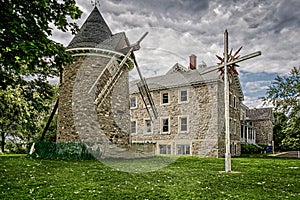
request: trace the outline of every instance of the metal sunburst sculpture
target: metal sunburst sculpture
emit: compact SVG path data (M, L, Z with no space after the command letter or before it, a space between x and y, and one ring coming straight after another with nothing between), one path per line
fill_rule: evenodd
M233 49L231 49L229 54L228 55L228 63L232 62L233 61L234 61L240 57L238 54L242 48L242 45L232 56ZM238 70L237 72L236 67L238 67L240 66L235 63L234 63L230 65L228 65L228 73L230 77L231 78L232 78L232 74L234 74L238 75ZM225 71L224 67L219 69L220 72L219 79L224 79L224 75ZM216 64L221 65L224 63L224 56L223 58L217 55L216 56L220 61L220 62Z

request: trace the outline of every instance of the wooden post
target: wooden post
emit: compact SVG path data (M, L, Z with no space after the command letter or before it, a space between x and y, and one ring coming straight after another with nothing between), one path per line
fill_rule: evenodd
M229 125L230 127L229 112L230 114L229 107L229 89L228 70L227 66L228 60L228 34L227 30L225 30L224 35L224 67L225 71L224 72L224 92L225 112L225 150L226 148L225 157L225 172L231 172L231 163L230 144L230 132Z

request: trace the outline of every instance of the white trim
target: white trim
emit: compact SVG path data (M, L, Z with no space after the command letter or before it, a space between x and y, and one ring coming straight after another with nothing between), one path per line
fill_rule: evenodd
M172 144L168 143L162 143L158 144L157 145L157 150L158 154L165 155L172 155L173 154L172 149ZM170 146L170 154L161 154L160 149L161 144L162 146Z
M143 133L146 134L152 134L153 132L153 124L151 120L149 119L151 118L144 118L143 123L144 121L144 127L143 125L144 128ZM147 132L147 126L146 121L150 121L151 127L151 132Z
M130 134L137 134L137 128L138 128L137 124L137 120L133 119L132 118L130 122ZM131 123L134 122L135 122L135 132L132 132L132 128L131 130L132 127L131 125L133 125Z
M169 105L170 103L170 92L166 91L160 91L160 105ZM167 93L168 95L168 103L163 103L163 94L164 94Z
M232 103L233 99L232 101L233 97L233 96L232 92L229 92L229 106L232 107L233 107L233 101Z
M189 101L189 90L187 89L179 89L178 92L178 103L181 104L188 103ZM181 93L182 91L186 91L187 93L187 100L185 101L181 101Z
M237 99L236 95L233 95L233 106L236 110L237 108Z
M170 134L170 126L171 128L170 123L170 117L169 116L167 117L160 117L160 133L163 134ZM161 122L165 119L168 119L168 132L163 132L163 123Z
M235 136L237 133L237 120L235 119L233 119L233 132Z
M178 133L188 133L189 131L189 116L187 115L181 115L179 116L178 117ZM182 131L181 128L181 118L187 118L187 130L186 131Z
M175 146L175 155L182 155L187 156L192 155L191 152L192 148L191 150L192 145L187 143L176 143ZM183 145L184 147L184 153L186 152L186 146L189 146L189 154L183 154L178 154L178 145Z
M130 96L129 101L130 105L130 109L137 109L138 107L137 97L135 96ZM131 107L131 99L135 98L133 99L135 99L135 107Z

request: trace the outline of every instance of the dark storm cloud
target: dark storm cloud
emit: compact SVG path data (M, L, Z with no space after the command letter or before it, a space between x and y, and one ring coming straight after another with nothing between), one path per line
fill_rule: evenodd
M136 12L138 13L147 10L147 12L152 12L159 16L166 15L172 16L176 19L179 16L184 15L188 15L192 16L199 15L208 9L209 1L207 0L149 0L145 1L137 0L113 0L110 2L112 2L119 5L129 5L134 7Z
M202 59L208 66L215 65L217 61L215 55L221 55L223 51L223 33L226 28L229 32L229 47L235 50L243 45L241 56L258 50L262 51L262 56L250 60L240 64L242 70L251 73L251 77L258 77L262 73L273 78L272 74L287 74L291 67L300 65L299 59L300 43L299 37L300 33L300 0L190 0L100 0L100 11L114 33L125 31L131 43L136 41L140 35L146 31L151 32L143 42L143 48L136 54L145 76L162 75L176 62L187 65L188 55L193 54L198 55L199 63ZM245 91L246 99L254 105L258 103L252 95L254 91L253 87L262 89L271 80L264 77L256 83L248 78L250 74L241 73L241 78ZM84 14L77 24L81 25L93 8L89 0L76 0ZM54 38L66 45L71 39L70 34L62 34L55 31ZM177 58L163 52L168 51L177 54ZM151 51L145 47L158 48L156 52ZM187 58L185 60L179 57Z

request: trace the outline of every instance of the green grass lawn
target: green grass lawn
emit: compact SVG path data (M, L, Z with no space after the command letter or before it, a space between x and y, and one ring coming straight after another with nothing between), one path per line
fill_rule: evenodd
M0 156L0 199L108 199L212 199L300 199L300 159L253 158L232 158L232 169L241 173L221 173L224 169L224 159L189 157L181 157L166 167L151 172L143 173L130 173L118 170L116 167L111 168L98 161L92 160L48 160L32 159L22 156ZM130 167L130 165L128 161L117 163L120 166ZM145 159L142 165L147 165Z

